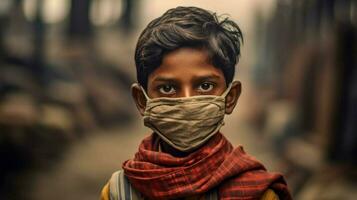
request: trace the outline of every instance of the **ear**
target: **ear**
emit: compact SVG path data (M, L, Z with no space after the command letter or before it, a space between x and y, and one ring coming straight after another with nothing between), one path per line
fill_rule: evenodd
M141 89L140 85L138 83L134 83L131 87L131 90L132 96L135 102L137 109L143 117L145 109L146 105L146 98L142 90Z
M231 90L229 92L226 97L226 108L225 113L227 114L231 114L233 111L236 105L241 93L241 82L237 81L234 81L232 84Z

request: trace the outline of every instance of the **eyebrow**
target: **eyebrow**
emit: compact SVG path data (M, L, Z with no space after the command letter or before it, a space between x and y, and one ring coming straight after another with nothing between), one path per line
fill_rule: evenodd
M219 79L220 77L218 75L214 74L208 74L210 75L197 76L193 76L193 79L197 80L201 80L214 79Z
M214 74L207 74L209 75L205 75L199 76L200 75L193 76L193 79L196 80L200 80L215 79L219 79L220 77L218 75ZM168 77L162 76L158 76L153 79L153 83L154 81L171 82L178 82L178 80L174 77Z
M153 83L154 81L169 82L175 82L178 80L176 79L171 77L157 76L159 77L156 77L153 79Z

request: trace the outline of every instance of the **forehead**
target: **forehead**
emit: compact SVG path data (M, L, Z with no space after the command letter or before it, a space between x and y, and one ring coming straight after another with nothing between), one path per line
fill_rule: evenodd
M149 81L155 80L155 78L162 77L173 79L190 80L204 76L216 76L224 79L224 76L222 70L212 65L209 58L207 52L201 49L187 48L181 48L167 54L163 57L162 64L149 75Z

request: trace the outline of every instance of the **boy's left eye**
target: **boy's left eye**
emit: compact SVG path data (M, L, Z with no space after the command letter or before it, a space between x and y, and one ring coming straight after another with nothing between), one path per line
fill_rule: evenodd
M198 90L203 92L207 92L212 90L213 88L213 84L211 83L203 83L199 85Z

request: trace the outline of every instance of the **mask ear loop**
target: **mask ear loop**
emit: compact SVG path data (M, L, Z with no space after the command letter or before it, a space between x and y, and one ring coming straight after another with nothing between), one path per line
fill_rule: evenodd
M232 82L231 82L226 89L222 94L221 97L225 98L228 94L230 91L232 87Z
M147 100L150 100L150 98L147 94L144 88L138 83L133 83L131 87L131 89L136 86L139 86L142 91L144 95Z
M226 89L222 94L221 97L226 98L226 97L230 91L232 87L232 83L234 82L231 82ZM225 124L224 120L223 122L222 120L222 125L220 126L224 126Z

